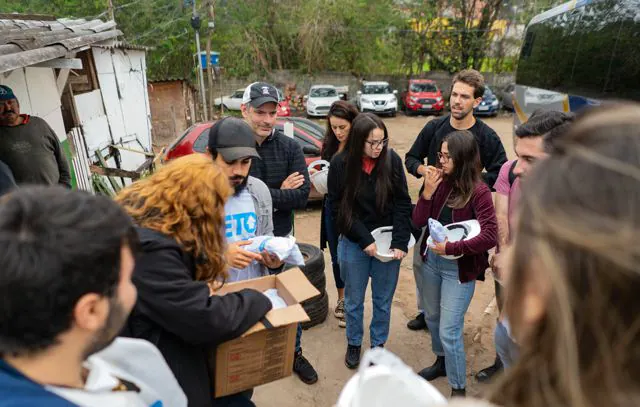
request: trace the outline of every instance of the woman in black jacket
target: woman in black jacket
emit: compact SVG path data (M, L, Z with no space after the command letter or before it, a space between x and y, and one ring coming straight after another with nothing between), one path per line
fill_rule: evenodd
M137 259L133 279L138 291L138 300L122 335L149 340L159 348L188 398L190 407L228 406L253 406L248 393L214 399L213 388L214 378L207 361L209 351L219 344L242 335L272 308L269 299L260 292L248 289L222 296L211 295L208 283L224 277L226 265L224 259L224 204L231 192L228 180L211 159L203 155L195 154L176 160L153 175L122 190L117 199L138 225L142 252Z
M346 146L352 122L359 113L355 106L345 101L337 101L332 104L327 117L328 124L324 140L321 154L321 158L327 161L331 161L334 156L344 150ZM328 246L330 252L333 272L335 282L338 293L338 301L334 311L335 318L338 318L340 327L346 327L346 323L344 313L344 289L345 285L342 279L338 259L337 252L338 240L339 236L335 220L331 212L331 204L326 194L322 203L321 224L321 238L320 247L323 249Z
M328 181L329 195L336 224L341 235L338 247L338 255L342 277L345 282L346 333L348 344L345 360L347 367L354 369L359 365L363 335L363 311L366 288L370 277L372 282L373 317L370 328L371 347L383 346L388 337L392 301L398 279L401 259L406 256L411 232L411 213L412 207L401 158L387 147L389 139L387 130L381 119L370 113L361 114L353 121L347 145L344 151L336 155L331 162ZM390 249L393 259L388 262L383 262L374 257L378 250L371 231L384 226L393 226Z

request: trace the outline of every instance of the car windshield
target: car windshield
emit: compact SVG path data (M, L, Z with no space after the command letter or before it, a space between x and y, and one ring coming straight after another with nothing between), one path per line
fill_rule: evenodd
M363 94L388 94L392 93L391 89L389 85L365 85L363 88Z
M435 84L429 83L412 83L410 87L410 91L413 92L432 92L434 93L438 91L438 90Z
M311 97L333 97L337 96L337 91L333 88L313 88L315 89L311 89L310 94Z
M493 92L489 87L485 87L485 91L483 97L488 97L493 96Z

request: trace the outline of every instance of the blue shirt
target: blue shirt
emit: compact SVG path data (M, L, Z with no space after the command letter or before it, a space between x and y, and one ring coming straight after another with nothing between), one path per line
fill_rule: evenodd
M0 358L0 407L77 407L76 405L47 390L39 384L31 380Z

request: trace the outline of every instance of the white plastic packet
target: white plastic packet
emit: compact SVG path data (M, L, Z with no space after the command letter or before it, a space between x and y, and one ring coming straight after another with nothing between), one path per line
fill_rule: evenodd
M421 407L445 405L447 401L441 393L432 385L413 372L411 368L403 363L397 356L382 348L376 348L366 352L362 359L358 373L351 378L341 392L336 407L384 407L391 406L414 407Z
M265 250L272 255L276 255L280 261L299 266L304 266L304 259L300 251L295 238L291 236L284 237L260 236L251 239L251 244L244 246L244 249L256 253L260 253Z
M263 294L271 301L273 310L284 308L288 307L287 306L286 302L279 295L277 289L269 289L263 292Z
M429 229L430 235L435 242L440 243L446 240L447 234L447 230L439 221L432 218L428 218Z

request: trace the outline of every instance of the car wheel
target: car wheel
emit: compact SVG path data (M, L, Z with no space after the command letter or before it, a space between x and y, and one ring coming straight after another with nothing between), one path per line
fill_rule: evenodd
M303 308L309 317L310 321L301 323L302 327L305 330L318 325L322 323L326 320L328 314L329 308L329 302L327 293L325 291L319 296L303 302L302 303Z
M396 117L397 111L398 110L395 110L390 113L390 117Z
M321 292L324 292L326 288L325 263L323 253L318 247L310 244L302 243L298 243L298 246L303 256L306 265L299 267L313 286ZM285 271L296 266L291 265L286 265L284 269Z

